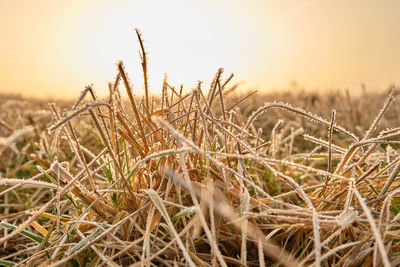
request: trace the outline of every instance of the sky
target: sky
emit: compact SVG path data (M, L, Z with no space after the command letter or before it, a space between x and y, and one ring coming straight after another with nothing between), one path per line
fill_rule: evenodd
M371 0L310 0L306 1L290 0L143 0L67 0L17 0L0 0L0 91L36 97L74 98L87 85L92 84L99 95L107 94L107 81L113 81L117 73L116 62L122 59L133 84L135 94L143 94L143 82L139 53L139 46L134 28L140 29L148 55L149 82L151 93L160 93L164 73L168 74L169 84L178 86L182 83L187 91L194 87L200 79L207 85L220 67L225 68L224 77L235 74L233 83L242 82L242 89L272 90L289 88L294 81L302 88L313 90L349 89L357 91L364 82L369 90L385 90L392 84L400 85L400 0L375 1Z

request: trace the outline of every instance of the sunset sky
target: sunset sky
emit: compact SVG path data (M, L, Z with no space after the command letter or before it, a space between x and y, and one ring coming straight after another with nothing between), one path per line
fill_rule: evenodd
M208 84L219 67L224 67L226 76L233 72L236 82L245 81L242 87L263 90L288 88L291 81L296 81L302 87L313 90L344 89L358 90L363 81L369 90L384 89L393 83L400 85L400 0L375 1L365 0L319 0L302 1L290 0L236 0L164 1L146 0L140 1L70 0L66 1L44 0L0 0L0 75L1 79L0 92L13 92L39 97L75 97L87 84L93 84L100 96L107 93L107 81L113 81L117 70L115 64L118 60L123 60L134 86L135 94L142 94L143 83L137 41L134 28L140 28L148 52L150 84L152 93L160 92L164 73L168 73L168 80L173 85L183 84L189 90L200 80Z

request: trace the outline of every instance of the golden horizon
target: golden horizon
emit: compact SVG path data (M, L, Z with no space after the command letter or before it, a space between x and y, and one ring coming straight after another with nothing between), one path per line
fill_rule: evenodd
M150 92L155 93L160 91L164 73L168 74L169 83L176 86L184 84L186 91L195 87L198 80L203 81L205 86L209 84L218 68L223 67L227 78L231 72L235 74L234 83L244 81L243 89L253 88L259 91L286 88L294 81L302 88L310 90L359 89L364 82L368 89L385 89L391 84L400 84L400 53L398 49L400 42L400 17L396 14L400 7L400 2L392 0L377 4L373 1L306 1L302 2L282 1L188 1L174 0L167 3L163 1L56 1L42 0L36 1L23 0L0 3L0 27L4 41L0 45L0 71L2 78L0 93L13 93L42 98L61 97L74 98L87 84L93 84L99 95L107 94L107 82L113 80L117 72L115 64L118 60L123 60L137 94L143 93L143 82L139 54L139 47L134 28L139 28L143 35L148 57Z

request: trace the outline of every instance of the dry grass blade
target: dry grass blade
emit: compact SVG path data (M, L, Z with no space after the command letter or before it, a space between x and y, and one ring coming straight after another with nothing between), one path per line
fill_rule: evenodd
M88 104L84 107L70 114L63 119L59 121L50 127L49 128L49 132L53 132L54 131L61 126L67 122L71 120L78 115L92 108L93 108L104 105L105 106L109 106L109 104L105 102L94 102L96 103Z
M193 261L189 255L187 250L183 244L171 221L168 213L164 205L158 195L154 190L148 190L147 193L154 204L162 215L166 221L173 236L175 237L178 244L180 248L184 255L188 265L193 267L196 266Z
M365 216L366 215L372 231L374 235L378 248L380 254L382 258L384 266L388 267L391 266L388 257L381 234L376 225L374 221L374 219L370 211L363 198L358 191L357 188L353 187L354 192L357 197L359 201L361 206L365 212Z
M2 178L1 180L0 178L0 185L3 186L14 185L12 186L26 187L45 188L56 190L58 189L57 185L52 184L47 182L31 180L15 179L6 178Z
M136 119L137 125L139 129L142 140L144 144L145 149L148 150L147 143L144 132L139 113L138 111L136 102L133 96L132 89L126 73L125 72L124 67L122 61L119 61L117 65L120 74L124 82L126 90L128 94L132 109L133 109L134 115Z
M88 205L96 201L97 202L93 205L93 209L99 216L104 217L108 220L112 220L116 216L117 212L116 210L100 200L97 200L97 196L95 194L91 193L80 184L79 181L66 171L59 163L54 163L51 168L53 171L61 176L61 178L67 182L73 182L73 187L72 192L76 195Z
M139 29L136 28L135 31L137 35L141 49L140 57L142 62L141 62L143 73L144 84L145 94L145 101L146 107L149 111L149 99L148 90L149 92L148 84L147 65L147 54L144 47L143 43L142 36L140 33Z
M247 129L256 118L263 113L272 108L278 108L287 110L296 114L298 114L318 123L325 125L329 128L330 124L331 123L324 119L297 107L293 107L289 104L287 104L280 102L275 102L271 103L267 102L250 116L243 128ZM352 133L348 131L342 127L335 124L332 128L333 129L337 131L341 132L347 135L353 139L354 141L358 141L358 138Z
M395 166L387 180L378 197L383 196L386 194L389 188L390 187L397 176L400 170L400 160Z
M366 140L371 134L375 129L377 125L387 110L394 99L394 90L391 90L388 97L385 102L383 106L378 115L372 123L370 127L366 133L363 139L364 140Z

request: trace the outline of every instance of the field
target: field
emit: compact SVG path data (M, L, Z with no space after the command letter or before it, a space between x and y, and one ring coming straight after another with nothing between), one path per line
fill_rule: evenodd
M121 61L115 81L109 84L110 93L107 99L98 99L92 87L88 86L77 101L52 104L9 96L1 96L0 104L0 264L7 266L228 266L361 266L395 266L400 264L400 206L398 174L400 170L399 138L400 132L399 121L400 107L395 98L398 92L395 88L384 92L326 92L314 93L299 91L267 93L240 92L230 81L231 76L219 69L213 81L186 92L169 84L166 76L161 95L137 97ZM146 90L147 86L146 62L142 62Z

